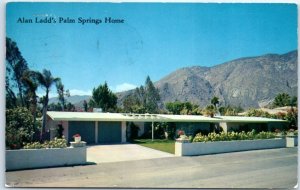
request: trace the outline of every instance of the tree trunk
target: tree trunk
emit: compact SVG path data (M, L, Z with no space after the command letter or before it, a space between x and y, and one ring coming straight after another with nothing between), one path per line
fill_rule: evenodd
M48 99L49 89L46 89L46 94L44 102L43 113L43 118L41 131L40 138L41 142L43 139L43 134L45 133L46 123L47 118L46 117L47 110L48 104L49 99L48 101Z
M62 111L64 111L65 103L64 98L63 96L62 103Z
M24 107L24 102L22 92L21 83L20 85L18 81L17 83L19 92L21 102L21 106Z

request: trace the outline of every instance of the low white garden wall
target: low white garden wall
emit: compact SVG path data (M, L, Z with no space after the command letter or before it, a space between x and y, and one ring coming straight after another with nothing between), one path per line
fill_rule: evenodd
M176 142L175 145L175 155L179 156L183 156L202 155L209 154L222 153L239 151L254 150L261 149L282 148L286 147L286 139L265 139L261 140L251 140L231 141L227 141L205 142L186 143Z
M298 146L298 136L294 136L296 137L286 137L286 141L287 145L285 146L289 147L293 147Z
M79 147L77 148L62 148L40 149L30 149L10 150L6 150L6 170L14 170L34 168L57 166L78 165L86 163L86 147Z

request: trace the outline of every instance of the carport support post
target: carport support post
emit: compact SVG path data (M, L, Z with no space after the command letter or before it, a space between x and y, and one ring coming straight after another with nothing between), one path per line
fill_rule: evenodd
M154 139L154 123L152 121L152 142Z
M99 143L98 142L98 121L95 121L95 144Z

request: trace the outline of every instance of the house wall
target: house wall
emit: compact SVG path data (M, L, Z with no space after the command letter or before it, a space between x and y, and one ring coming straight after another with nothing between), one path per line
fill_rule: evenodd
M286 122L270 122L269 124L268 122L268 127L269 131L275 131L275 129L278 129L282 131L282 130L287 129L288 125L288 123Z
M220 125L221 129L222 128L224 132L230 132L238 130L243 130L247 131L253 129L258 129L256 128L261 125L259 123L258 125L258 126L255 125L247 123L230 122L221 122Z
M134 124L138 127L139 127L138 135L139 137L143 135L145 131L144 122L134 122Z
M224 132L229 132L237 130L251 131L253 129L258 132L263 131L275 131L273 130L278 129L282 130L285 127L286 123L277 122L261 123L257 123L233 122L221 122L220 125L222 128Z
M194 135L194 133L198 130L206 131L210 131L210 127L211 123L205 122L195 122L181 123L177 122L179 123L176 123L176 133L177 135L179 130L183 130L184 131L186 135L191 136L189 135Z
M69 123L68 121L62 121L61 123L63 127L64 131L63 129L63 134L68 142L70 139L68 135Z
M50 132L50 140L54 139L57 135L57 129L59 124L61 124L62 125L64 130L63 129L63 134L68 142L70 138L68 136L68 130L69 122L67 121L54 121L48 117L47 121L46 130Z
M50 133L50 139L54 139L57 135L57 128L59 123L56 121L50 120L49 123L49 128L45 131L49 131Z

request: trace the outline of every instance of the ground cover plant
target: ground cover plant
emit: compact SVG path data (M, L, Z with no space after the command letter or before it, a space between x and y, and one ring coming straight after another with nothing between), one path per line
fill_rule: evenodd
M156 139L152 141L152 139L136 139L131 142L133 143L150 148L166 152L173 154L175 154L175 141L173 140L160 139Z
M212 141L210 142L219 141L225 141L242 140L246 140L265 139L269 139L274 138L276 137L276 133L270 132L265 132L263 131L259 133L257 133L253 130L250 132L243 132L245 131L239 132L232 132L224 133L226 132L217 133L213 132L208 134L209 135L203 135L200 133L196 134L192 142L207 142Z
M64 137L62 138L54 138L54 139L50 141L46 141L43 143L37 142L33 142L25 144L23 148L26 149L34 149L51 148L66 148L67 146L67 141Z

